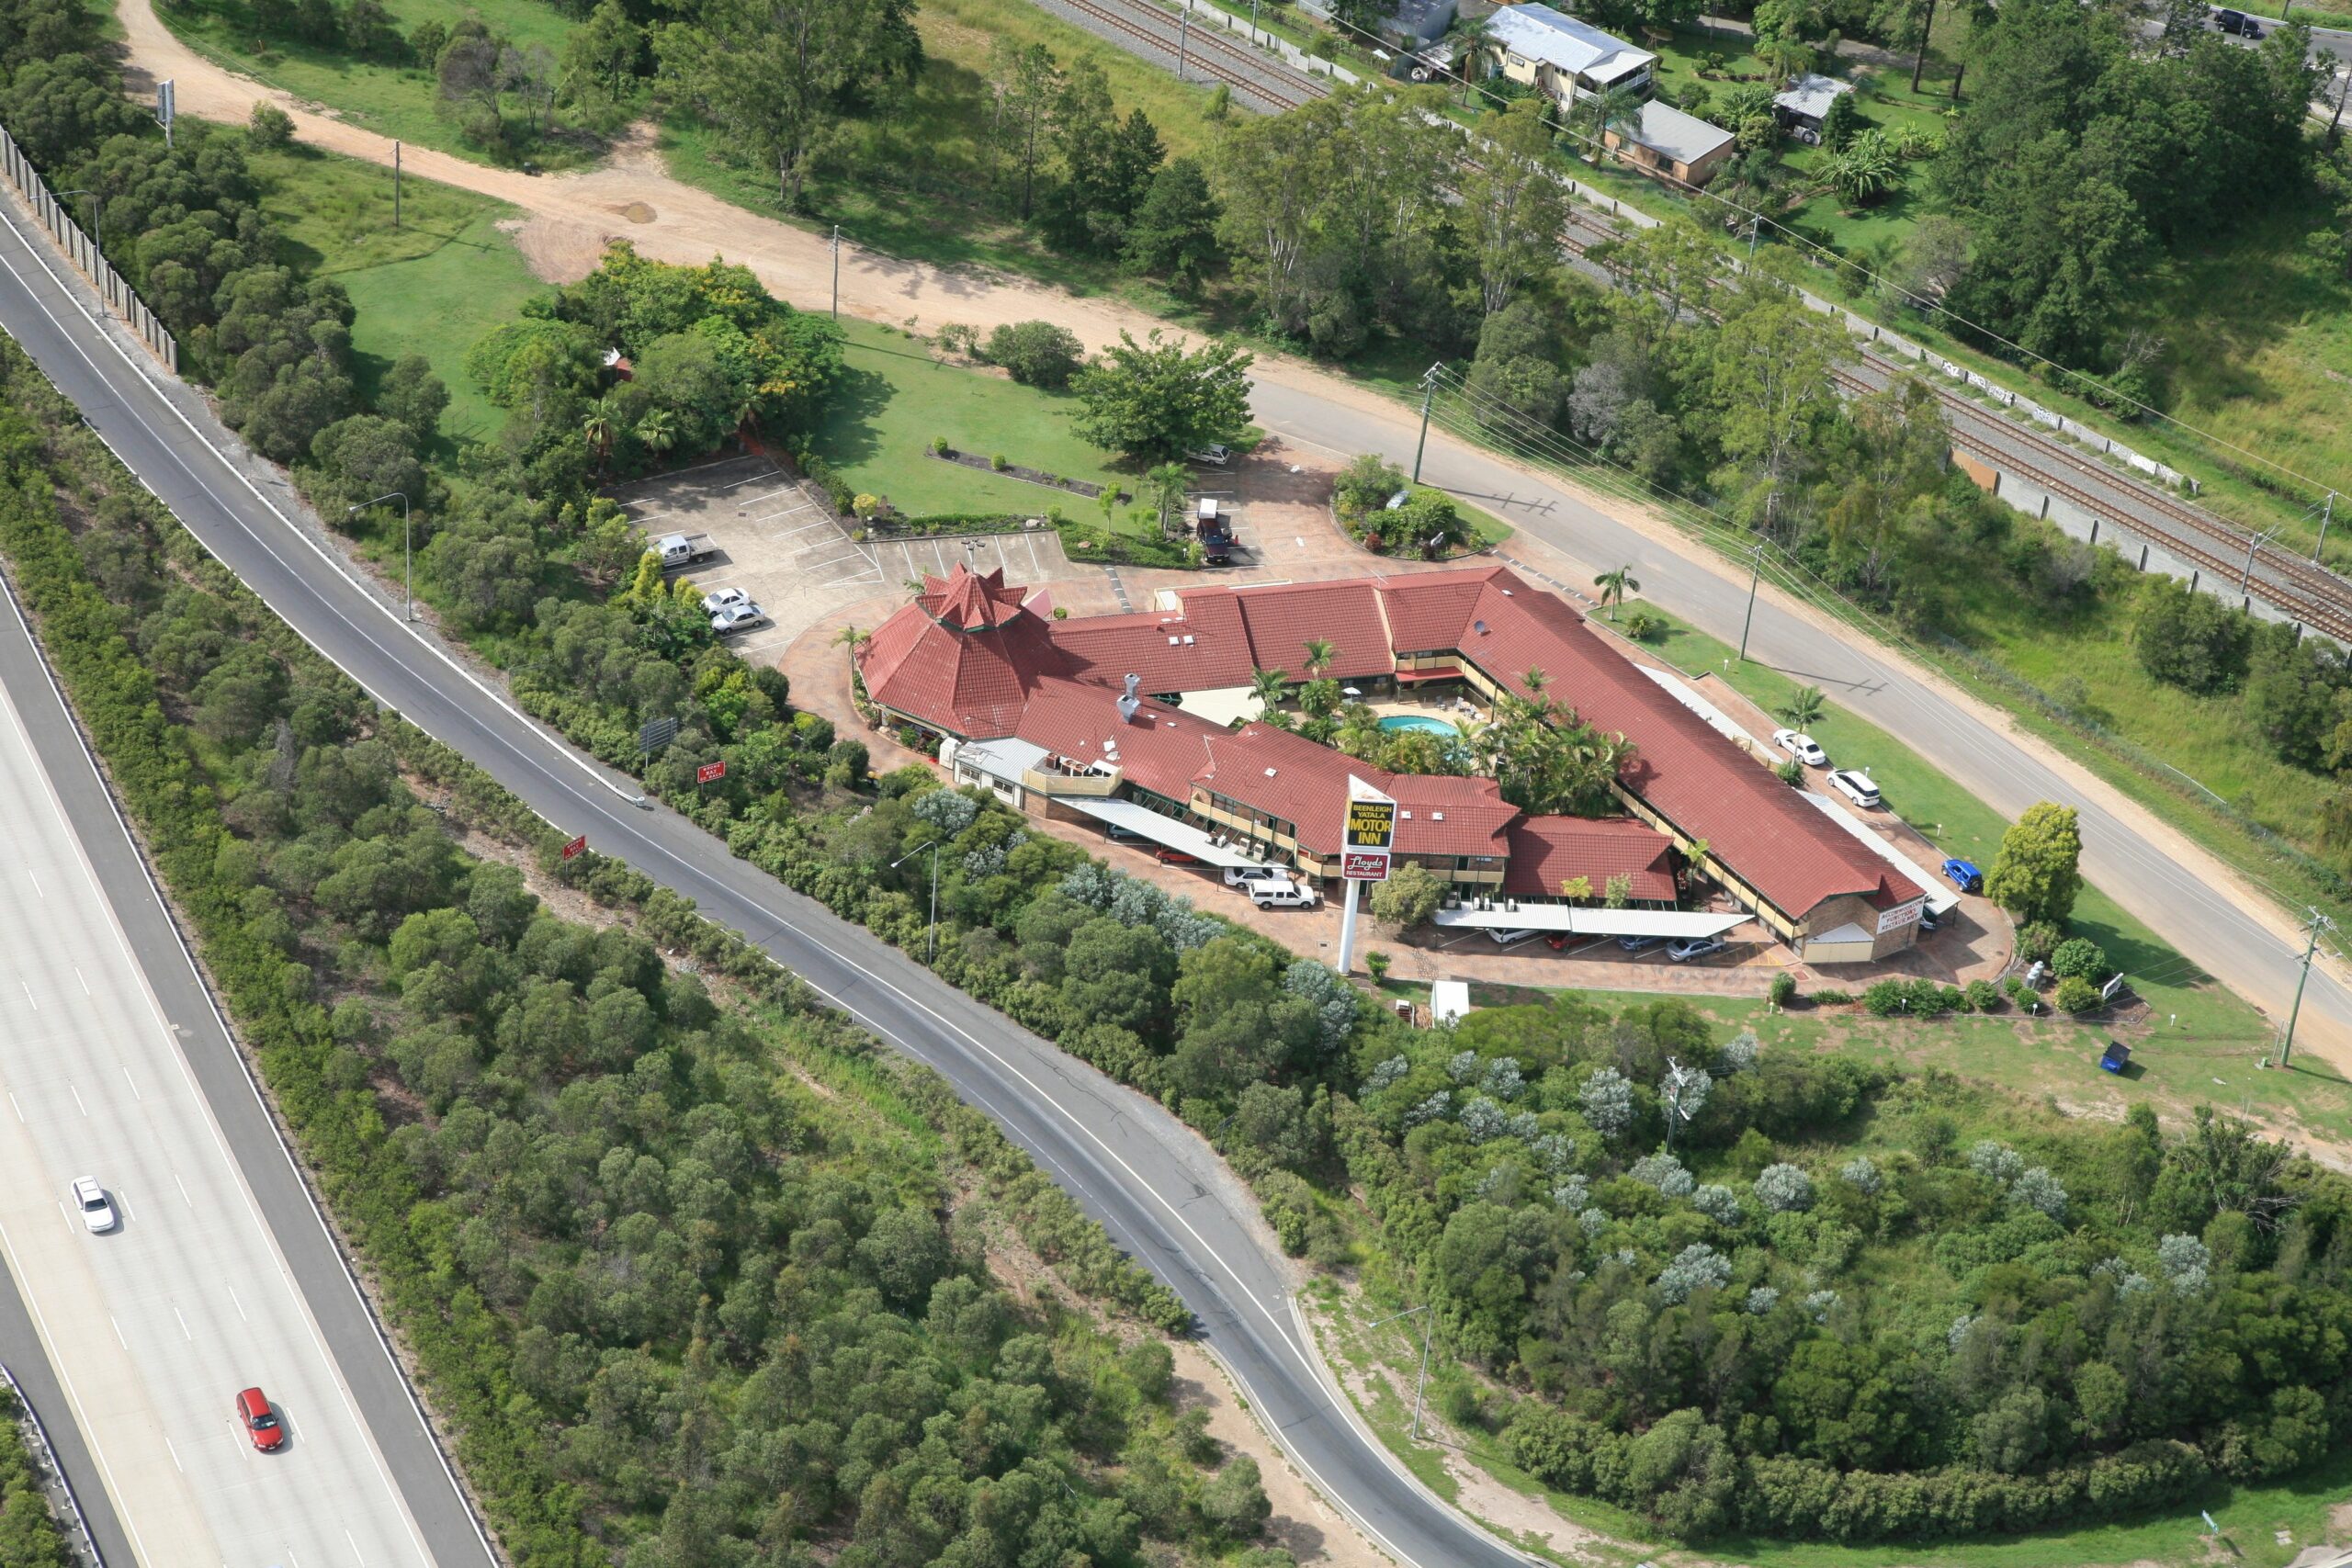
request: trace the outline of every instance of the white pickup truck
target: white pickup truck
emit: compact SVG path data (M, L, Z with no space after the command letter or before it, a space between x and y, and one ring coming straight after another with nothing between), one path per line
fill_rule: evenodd
M650 547L658 552L664 571L676 571L714 558L718 553L718 547L707 534L673 533L655 539Z

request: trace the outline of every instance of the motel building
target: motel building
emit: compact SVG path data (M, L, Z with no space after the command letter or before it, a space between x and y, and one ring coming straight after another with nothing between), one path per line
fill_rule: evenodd
M1871 830L1824 797L1785 785L1734 723L1679 680L1629 660L1566 603L1498 567L1299 584L1167 590L1154 611L1056 621L1048 599L959 565L888 618L857 652L865 693L888 718L935 738L953 779L1038 818L1087 823L1219 866L1278 864L1317 880L1337 878L1351 776L1398 803L1393 860L1421 863L1456 892L1437 924L1668 937L1715 935L1752 918L1816 964L1872 961L1914 942L1922 909L1955 903ZM1543 671L1543 695L1600 731L1623 734L1636 749L1614 786L1624 815L1613 818L1532 817L1503 800L1494 779L1392 773L1257 719L1252 673L1279 668L1300 679L1311 638L1337 647L1328 674L1353 698L1390 706L1424 701L1383 723L1449 729L1451 705L1490 705L1500 694L1532 700L1528 671ZM1611 878L1630 883L1627 908L1597 907ZM1562 886L1581 876L1594 897L1571 902Z

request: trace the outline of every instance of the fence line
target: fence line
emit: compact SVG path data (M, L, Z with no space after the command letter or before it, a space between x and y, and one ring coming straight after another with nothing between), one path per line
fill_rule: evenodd
M99 252L98 244L74 221L5 128L0 128L0 170L69 261L96 288L110 310L126 321L168 370L177 373L178 360L175 338Z

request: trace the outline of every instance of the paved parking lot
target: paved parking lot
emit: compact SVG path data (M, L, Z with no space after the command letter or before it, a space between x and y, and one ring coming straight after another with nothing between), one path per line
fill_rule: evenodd
M707 589L739 587L762 606L771 621L735 638L735 647L747 660L775 659L801 630L841 605L874 597L898 581L885 574L873 551L854 540L803 488L763 454L719 460L613 489L612 495L650 538L670 533L709 534L718 554L684 575Z

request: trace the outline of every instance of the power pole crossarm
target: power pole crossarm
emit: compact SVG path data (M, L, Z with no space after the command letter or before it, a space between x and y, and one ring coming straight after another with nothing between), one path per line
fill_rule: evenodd
M1438 367L1432 366L1422 379L1424 394L1420 410L1420 426L1411 479L1415 484L1419 483L1426 446L1432 400L1439 372Z
M2334 921L2315 908L2309 908L2307 946L2301 957L2298 983L2286 1028L2282 1038L2277 1064L2281 1068L2287 1067L2291 1058L2292 1042L2303 995L2319 938L2323 931L2334 930Z

